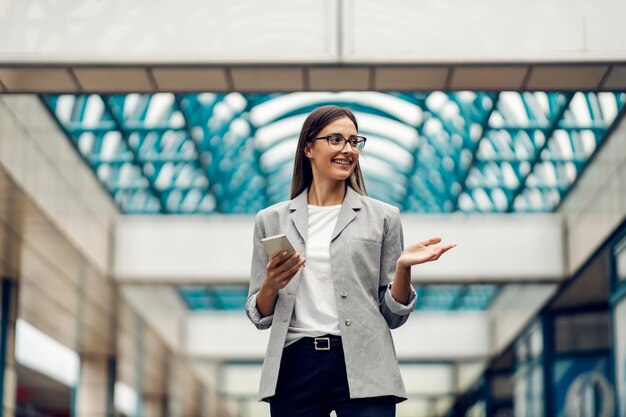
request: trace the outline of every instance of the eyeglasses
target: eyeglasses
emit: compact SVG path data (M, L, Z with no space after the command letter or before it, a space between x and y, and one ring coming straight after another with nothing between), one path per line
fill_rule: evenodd
M339 134L330 134L322 137L310 138L306 142L313 142L319 140L326 140L331 150L336 151L342 151L345 147L346 143L349 144L353 151L360 152L364 148L367 138L363 136L357 136L355 135L351 136L347 139Z

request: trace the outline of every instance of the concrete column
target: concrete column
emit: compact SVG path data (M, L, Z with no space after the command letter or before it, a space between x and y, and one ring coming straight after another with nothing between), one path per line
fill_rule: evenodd
M210 387L206 387L203 393L202 410L202 417L217 417L218 413L217 402L218 402L216 389L212 386L208 386Z
M82 356L81 363L80 377L77 389L76 402L76 406L74 416L79 417L109 417L113 415L113 391L115 379L115 359L110 356Z
M175 353L168 365L167 373L168 377L166 383L166 389L169 401L168 404L168 415L172 417L183 417L183 399L185 387L183 376L183 363Z
M0 334L0 369L2 370L0 384L0 402L3 406L0 410L0 417L13 417L15 414L17 378L17 371L15 357L15 343L18 297L18 286L16 281L6 277L2 278L1 289Z
M143 408L142 406L143 417L166 417L167 413L167 398L165 395L152 394L148 395L144 395L143 398Z

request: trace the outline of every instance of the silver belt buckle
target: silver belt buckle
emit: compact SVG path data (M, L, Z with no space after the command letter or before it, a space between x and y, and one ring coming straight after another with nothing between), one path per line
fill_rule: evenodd
M324 351L330 350L330 338L328 337L320 337L314 339L314 344L315 350ZM317 343L321 341L325 341L326 343L326 347L319 347Z

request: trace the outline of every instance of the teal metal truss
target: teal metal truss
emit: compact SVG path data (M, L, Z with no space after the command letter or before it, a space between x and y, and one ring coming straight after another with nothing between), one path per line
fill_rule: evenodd
M434 311L471 311L487 309L499 291L499 286L491 284L456 284L452 285L433 284L429 285L414 286L418 294L419 301L416 305L416 310ZM223 285L203 286L179 286L179 292L189 310L203 311L244 310L248 292L248 285Z
M625 93L560 92L434 92L426 93L376 93L210 94L44 95L42 99L76 148L124 214L252 214L267 206L288 199L296 140L305 116L317 106L330 103L347 106L356 112L361 134L369 138L361 159L369 195L397 206L404 212L426 213L475 212L549 212L555 210L624 113Z

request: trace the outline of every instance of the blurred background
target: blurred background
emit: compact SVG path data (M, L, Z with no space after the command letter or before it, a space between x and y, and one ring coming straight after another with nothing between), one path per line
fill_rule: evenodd
M460 245L436 263L414 267L412 280L420 298L407 324L392 332L409 400L398 405L398 417L601 417L626 416L626 46L620 33L626 2L571 0L396 1L352 0L247 1L77 0L56 1L2 0L0 8L0 416L269 417L269 406L256 400L261 368L269 333L256 330L245 317L254 216L260 209L288 198L295 145L304 117L317 106L331 103L353 108L367 142L361 162L369 195L400 207L406 244L436 235Z

